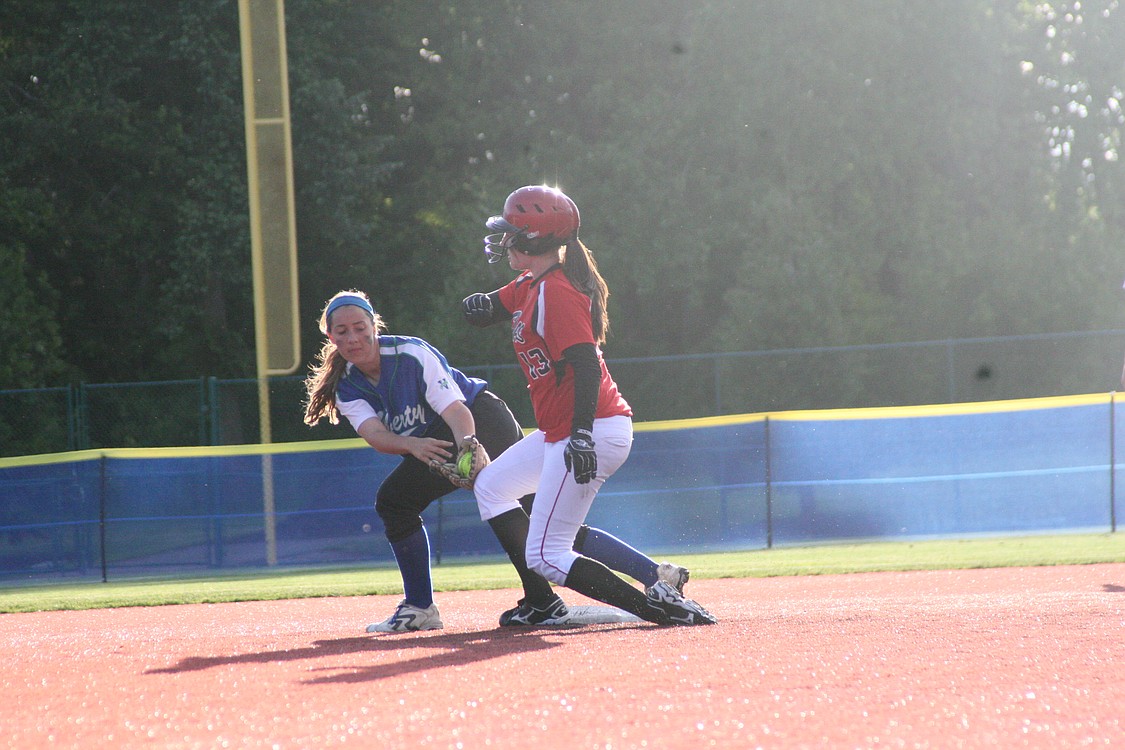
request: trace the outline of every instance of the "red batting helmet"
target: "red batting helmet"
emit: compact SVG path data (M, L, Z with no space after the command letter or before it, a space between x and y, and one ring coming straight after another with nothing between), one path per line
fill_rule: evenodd
M495 262L506 255L507 249L513 247L531 255L542 254L565 244L576 237L580 226L580 214L573 200L556 188L540 185L522 187L511 193L505 201L502 215L490 217L486 223L487 228L498 233L485 237L486 251L490 262Z

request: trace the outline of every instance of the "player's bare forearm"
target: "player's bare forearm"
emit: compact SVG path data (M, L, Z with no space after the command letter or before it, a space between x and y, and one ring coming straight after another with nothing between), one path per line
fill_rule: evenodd
M459 441L464 437L475 434L475 421L471 412L464 402L457 401L445 409L441 414L442 418L450 428L455 440Z

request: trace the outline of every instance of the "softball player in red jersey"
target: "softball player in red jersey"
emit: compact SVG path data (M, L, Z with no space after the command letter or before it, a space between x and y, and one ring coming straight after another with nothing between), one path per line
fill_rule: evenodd
M560 190L545 186L527 186L508 195L502 214L489 219L485 225L495 233L485 238L485 249L491 263L506 256L518 277L495 292L472 294L463 301L463 314L470 323L483 327L501 320L510 320L515 354L526 377L538 429L507 449L477 476L474 492L484 520L518 507L520 496L535 493L526 550L528 566L551 581L661 625L694 625L715 623L715 618L662 577L642 592L599 562L574 550L575 540L601 485L626 461L632 445L632 412L609 373L600 350L609 323L606 313L607 287L591 254L578 237L580 218L576 204Z

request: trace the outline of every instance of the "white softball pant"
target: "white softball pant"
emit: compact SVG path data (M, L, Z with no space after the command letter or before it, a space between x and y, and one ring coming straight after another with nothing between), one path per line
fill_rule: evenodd
M633 441L632 419L625 415L594 420L593 435L598 461L597 476L587 484L577 484L565 466L564 451L568 441L546 442L544 432L536 430L506 450L479 473L475 481L474 492L482 520L486 521L503 513L520 507L518 499L529 493L535 493L525 557L529 567L553 583L563 585L572 564L579 556L572 550L576 535L583 522L601 485L627 460Z

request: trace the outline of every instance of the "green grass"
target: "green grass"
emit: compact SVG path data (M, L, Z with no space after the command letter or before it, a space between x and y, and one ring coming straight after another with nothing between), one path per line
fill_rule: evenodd
M1125 534L1055 535L794 547L736 552L673 555L675 560L691 569L694 581L703 579L837 574L888 571L980 568L1125 562ZM0 589L0 613L302 598L399 594L402 590L398 570L390 565L370 568L261 570L232 574L71 584L27 585ZM516 588L519 581L507 561L492 560L484 562L456 562L434 566L434 585L440 591Z

